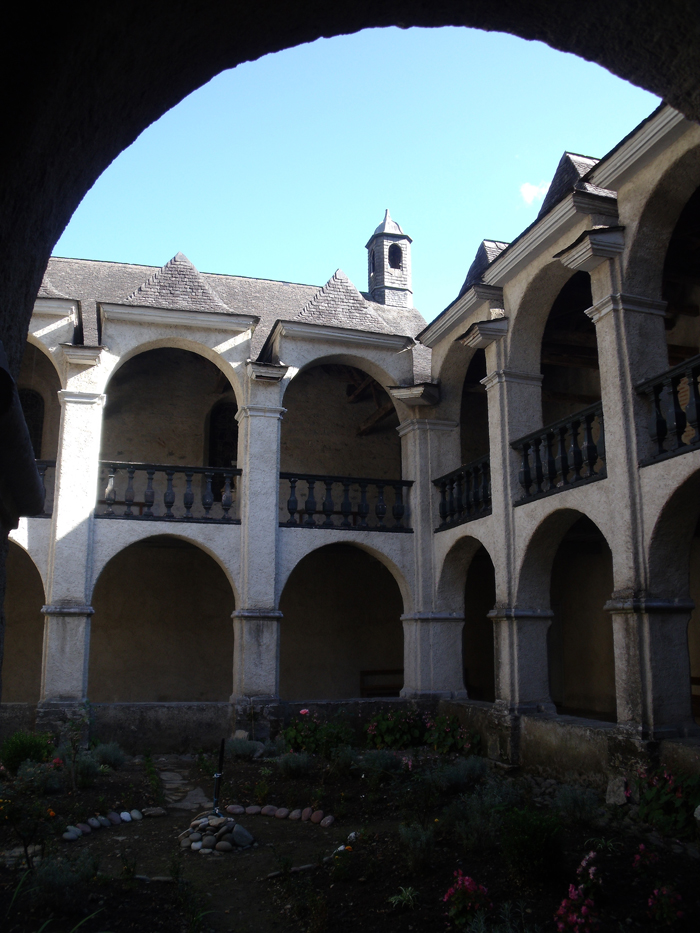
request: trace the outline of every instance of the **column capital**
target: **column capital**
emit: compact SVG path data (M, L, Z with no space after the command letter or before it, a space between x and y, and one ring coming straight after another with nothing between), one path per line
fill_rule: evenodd
M65 390L59 390L57 394L60 402L65 408L66 403L91 405L104 405L107 396L103 393L80 392L73 390L63 389Z
M414 432L421 432L434 431L449 432L459 428L458 422L450 420L430 419L410 419L401 423L396 429L397 433L401 437Z
M60 616L77 616L84 617L94 614L94 608L88 605L72 604L74 605L46 605L42 606L41 613L45 615Z
M623 613L664 614L691 613L695 607L694 601L690 599L661 598L643 594L629 597L616 597L615 595L604 605L604 609L612 613Z
M405 622L431 623L434 622L450 622L463 624L465 620L464 614L444 612L414 612L405 614L400 617L400 621Z
M501 370L497 370L487 375L484 379L480 380L481 384L488 390L499 384L512 383L532 386L541 387L543 376L538 373L531 373L505 369Z
M661 316L665 315L667 302L641 296L619 293L606 296L583 312L596 324L602 318L611 312L626 311Z
M231 618L236 619L240 619L248 621L280 621L283 617L282 611L271 609L236 609L231 614Z
M263 417L281 420L286 411L285 407L257 405L246 405L239 408L235 416L236 421L240 422L246 418Z
M525 620L551 622L554 617L553 611L549 610L532 609L516 607L499 607L497 606L486 615L495 621L518 620Z

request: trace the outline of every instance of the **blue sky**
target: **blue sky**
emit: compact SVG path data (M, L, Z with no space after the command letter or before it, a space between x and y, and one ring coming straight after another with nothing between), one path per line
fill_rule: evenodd
M387 208L413 239L414 302L429 321L457 295L481 238L511 240L534 219L563 150L601 157L658 105L658 99L594 65L536 42L468 29L404 30L392 28L314 42L248 63L218 76L152 125L106 171L84 199L54 250L55 255L161 265L181 250L201 270L322 285L340 266L361 290L366 288L366 242Z

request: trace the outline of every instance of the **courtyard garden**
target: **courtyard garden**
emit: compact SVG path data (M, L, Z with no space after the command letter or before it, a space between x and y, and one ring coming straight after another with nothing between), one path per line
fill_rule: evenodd
M127 755L115 744L86 744L86 719L78 718L56 744L53 736L21 733L8 737L0 750L0 928L6 933L118 933L162 930L177 933L297 931L485 931L491 933L645 930L697 931L700 927L700 864L696 810L700 802L700 778L661 771L640 772L606 786L573 774L565 783L496 765L482 757L478 737L467 732L454 718L392 708L375 716L358 736L340 718L325 720L304 709L275 741L257 742L242 736L228 741L220 795L221 817L210 814L218 749L196 749L184 756Z

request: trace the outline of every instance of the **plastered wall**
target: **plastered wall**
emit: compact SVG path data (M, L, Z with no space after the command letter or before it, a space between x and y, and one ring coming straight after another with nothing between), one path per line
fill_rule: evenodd
M7 560L7 586L5 598L6 623L2 672L2 701L8 703L16 702L35 703L39 701L40 691L44 619L41 609L44 604L44 592L40 575L28 554L16 544L10 542Z
M341 699L360 696L360 670L403 669L402 601L398 587L389 571L376 559L359 549L345 544L325 546L304 558L293 571L282 594L280 608L283 614L280 641L280 696L287 700Z
M234 597L224 573L214 560L193 545L163 536L127 547L108 563L97 582L94 592L88 687L88 698L94 702L114 702L227 701L232 693L233 633L231 614L234 608Z
M616 709L613 641L611 615L603 609L613 590L612 558L609 548L600 534L595 534L591 523L581 519L566 535L556 554L552 568L551 601L554 618L549 631L549 658L550 688L553 701L565 711L598 713L607 718L614 718Z

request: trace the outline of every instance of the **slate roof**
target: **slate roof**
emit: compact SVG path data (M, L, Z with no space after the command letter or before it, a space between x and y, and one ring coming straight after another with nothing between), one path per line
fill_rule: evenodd
M40 298L57 298L64 299L67 297L55 288L47 276L44 276L37 297Z
M315 324L332 326L390 334L394 332L374 309L376 305L367 301L350 281L342 270L338 269L328 281L301 310L293 319Z
M538 214L538 218L543 216L569 193L594 166L598 163L598 159L566 151L561 158L547 193Z
M469 269L464 283L459 293L459 298L473 285L481 281L484 272L490 264L509 244L503 241L483 240L478 249L474 259Z
M121 303L125 304L200 312L212 311L231 314L231 310L210 287L198 271L183 253L180 252L150 277Z

